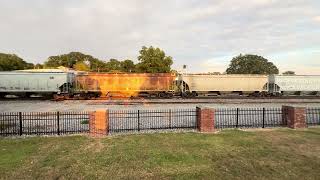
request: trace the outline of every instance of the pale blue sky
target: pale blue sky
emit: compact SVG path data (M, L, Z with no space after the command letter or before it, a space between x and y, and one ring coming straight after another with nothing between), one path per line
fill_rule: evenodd
M178 69L184 64L188 64L188 72L203 72L224 71L228 65L231 58L239 54L253 53L261 55L267 58L278 66L281 72L288 70L293 70L300 74L320 74L320 0L314 0L197 0L129 0L125 1L95 0L0 0L0 52L9 53L14 53L31 62L43 62L48 56L66 53L73 51L78 51L89 54L104 60L112 58L123 59L136 59L138 52L143 45L152 45L164 49L166 53L174 58L174 68Z

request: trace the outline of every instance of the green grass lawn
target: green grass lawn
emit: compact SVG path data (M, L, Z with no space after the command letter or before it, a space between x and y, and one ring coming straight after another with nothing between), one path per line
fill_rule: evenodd
M214 134L186 133L170 133L148 134L115 136L103 138L90 138L86 136L51 137L5 138L0 138L0 179L7 179L137 179L143 178L148 179L228 179L232 178L237 179L320 179L320 127L302 130L279 129L262 131L249 131L227 130Z

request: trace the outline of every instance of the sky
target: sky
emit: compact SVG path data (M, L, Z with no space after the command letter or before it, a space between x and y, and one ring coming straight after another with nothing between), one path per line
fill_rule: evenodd
M65 54L75 50L105 60L115 58L120 60L131 59L135 61L142 46L152 46L162 48L174 61L173 68L179 70L186 64L188 73L203 72L224 72L229 64L232 58L240 54L255 54L263 56L276 65L281 72L292 70L299 74L320 74L320 0L314 0L126 0L13 0L0 0L0 52L5 53L16 54L27 61L35 63L42 63L51 55Z

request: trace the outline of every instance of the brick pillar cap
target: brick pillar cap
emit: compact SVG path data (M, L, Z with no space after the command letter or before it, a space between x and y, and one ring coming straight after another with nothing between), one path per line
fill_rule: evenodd
M306 108L298 105L297 105L283 105L283 107L294 108Z
M106 109L96 109L98 110L94 110L94 112L106 112L108 110Z
M283 105L284 107L288 107L301 108L305 108L305 107L298 105Z
M215 108L203 106L199 105L201 106L196 106L197 109L213 109Z

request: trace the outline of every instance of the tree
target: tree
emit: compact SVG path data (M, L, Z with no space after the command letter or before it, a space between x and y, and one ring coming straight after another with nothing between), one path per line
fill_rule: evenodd
M92 61L90 64L90 70L96 72L108 72L109 70L107 66L107 63L103 61L99 60L95 60L97 61Z
M87 64L86 64L83 62L77 62L73 67L75 70L80 71L89 71L90 69Z
M295 72L293 71L286 71L281 74L285 75L295 75Z
M131 60L123 60L125 61L121 61L120 64L120 68L122 72L135 72L135 65L133 61Z
M107 67L108 71L116 72L120 72L121 70L121 62L116 59L110 59L109 62L105 63L107 64Z
M143 46L141 50L139 51L140 53L139 57L138 55L138 59L139 63L136 66L136 68L138 72L155 73L166 73L170 72L171 68L172 63L173 65L172 57L166 55L164 51L158 48L155 48L151 46L148 48L144 46Z
M21 58L14 54L10 54L0 53L0 71L7 71L18 70L29 69L33 68L33 64L32 63L28 63Z
M43 65L39 63L38 62L35 66L34 64L34 68L37 69L43 69Z
M226 71L228 75L229 74L278 74L279 72L278 68L271 62L268 61L268 60L261 56L248 54L246 55L242 55L240 54L239 56L235 57L232 59L230 64Z
M67 54L65 54L54 56L50 56L46 62L45 61L45 66L48 67L55 67L62 66L66 67L71 68L78 62L80 62L87 63L90 69L96 71L100 68L105 66L105 62L93 57L94 56L84 54L80 52L71 52Z

